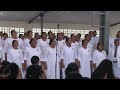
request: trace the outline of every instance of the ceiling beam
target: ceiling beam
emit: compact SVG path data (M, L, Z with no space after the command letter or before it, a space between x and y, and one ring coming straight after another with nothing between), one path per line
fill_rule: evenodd
M110 25L111 27L116 25L120 24L120 20L119 22L117 22L113 24Z
M43 11L45 12L40 13L36 16L27 22L29 23L29 24L33 22L35 19L41 15L43 15L48 11Z

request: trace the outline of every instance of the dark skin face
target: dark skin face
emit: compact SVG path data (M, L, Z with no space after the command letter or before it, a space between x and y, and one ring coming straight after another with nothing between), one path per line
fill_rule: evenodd
M71 40L72 38L72 42L75 42L75 35L72 35Z
M35 35L35 39L39 39L40 36L37 32Z
M4 39L8 38L8 34L6 32L3 37L4 37Z
M72 42L71 38L69 38L67 42L67 45L71 46Z
M87 34L85 40L89 41L90 40L90 36L88 35Z
M31 30L28 35L30 37L34 36L33 35Z
M24 35L22 34L21 33L20 37L23 41L24 38Z
M45 32L42 36L42 39L47 39L47 34Z
M13 31L11 34L12 37L15 38L17 37L17 35L16 31Z
M93 35L93 32L91 32L93 31L89 32L90 37L94 36Z
M75 40L79 42L79 36L77 34L75 37Z
M34 38L31 43L31 47L35 48L37 44L37 42Z
M83 44L83 47L86 48L88 44L88 41L86 39Z
M114 43L115 46L119 46L119 41L117 39Z
M97 32L95 31L93 31L93 36L96 36L97 34Z
M120 32L117 33L117 38L120 38Z
M18 48L18 41L15 41L13 45L13 48L16 49Z
M103 46L101 42L98 46L98 50L103 50Z

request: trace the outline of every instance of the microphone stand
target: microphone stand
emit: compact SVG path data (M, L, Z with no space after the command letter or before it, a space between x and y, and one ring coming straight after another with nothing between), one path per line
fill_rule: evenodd
M57 52L57 48L58 40L56 40L56 57L55 68L55 79L57 79L57 55L58 57Z

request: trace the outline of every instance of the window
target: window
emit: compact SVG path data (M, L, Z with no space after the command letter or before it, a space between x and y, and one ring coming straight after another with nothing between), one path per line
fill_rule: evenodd
M71 34L75 34L75 35L79 33L81 33L81 38L84 38L85 34L88 34L90 32L88 31L93 31L95 30L83 30L69 29L45 29L44 27L43 32L49 33L47 32L51 31L56 34L54 35L57 35L57 33L62 32L64 32L64 35L71 37L70 36ZM41 34L41 29L39 28L33 28L33 33L39 32L37 33ZM96 30L98 35L96 36L99 36L99 30Z
M17 35L22 34L24 34L24 28L12 27L0 27L0 31L4 32L2 33L7 33L10 38L11 36L11 30L15 30L17 33Z

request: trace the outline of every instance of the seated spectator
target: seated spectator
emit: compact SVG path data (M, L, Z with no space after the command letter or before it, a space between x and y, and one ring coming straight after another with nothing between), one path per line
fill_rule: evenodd
M0 79L8 79L8 74L9 72L8 67L10 64L10 62L6 61L5 61L1 63L0 66Z
M32 65L28 67L26 71L26 79L46 79L45 69L44 71L43 66L42 67L38 65Z
M69 73L74 72L78 72L79 74L79 70L77 65L75 64L77 63L70 63L66 69L65 72L66 77Z
M21 71L16 63L11 63L8 67L8 71L9 71L8 75L8 79L22 79L22 75Z
M65 79L83 79L81 75L77 72L72 72L68 74L67 75Z
M91 77L91 79L114 79L114 77L112 67L112 62L106 59L102 61L92 74Z
M37 56L33 56L31 59L32 66L33 65L39 65L39 57Z

